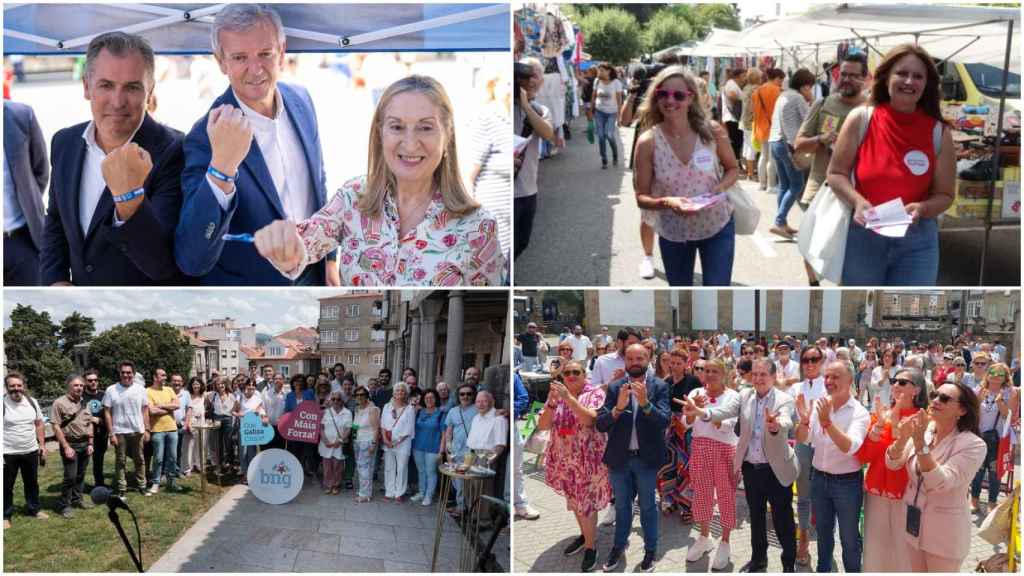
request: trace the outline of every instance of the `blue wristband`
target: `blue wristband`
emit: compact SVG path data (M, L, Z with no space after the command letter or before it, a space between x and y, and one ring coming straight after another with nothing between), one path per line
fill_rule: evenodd
M229 176L218 170L211 165L208 168L207 173L214 178L230 184L233 184L235 181L235 177Z
M145 191L143 187L140 187L136 189L121 195L112 195L112 200L116 203L128 202L138 197L143 195Z

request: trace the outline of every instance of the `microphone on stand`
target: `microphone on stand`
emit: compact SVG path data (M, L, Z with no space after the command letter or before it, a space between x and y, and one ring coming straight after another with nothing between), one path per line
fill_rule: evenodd
M144 571L141 559L142 555L142 543L137 518L123 497L113 494L109 487L97 486L91 491L90 496L95 505L107 504L108 510L108 519L112 522L128 552L134 565L139 573L143 573ZM117 515L117 509L125 509L132 517L137 534L138 556L132 547Z

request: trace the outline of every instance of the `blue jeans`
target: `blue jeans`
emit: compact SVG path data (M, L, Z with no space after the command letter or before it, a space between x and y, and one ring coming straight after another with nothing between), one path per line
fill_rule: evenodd
M939 259L938 225L936 219L921 219L916 223L911 225L903 238L889 238L866 229L851 220L847 241L841 283L846 286L934 286L937 282Z
M844 571L850 573L861 572L861 563L863 544L859 526L859 521L863 500L863 475L862 471L839 478L826 475L813 469L811 474L812 494L812 502L815 515L818 540L818 558L817 573L828 573L832 572L832 559L834 547L834 532L837 521L842 545L842 558Z
M624 468L610 469L609 473L615 500L615 533L613 546L622 550L626 547L632 523L634 499L638 498L640 506L640 517L644 540L645 551L653 552L657 550L659 516L656 500L656 480L658 468L648 467L639 457L631 456Z
M255 458L258 453L258 447L254 445L248 446L243 446L239 443L239 451L241 463L240 467L243 478L247 478L247 473L250 462Z
M730 286L735 252L735 227L734 218L730 218L729 222L716 234L709 238L697 241L674 242L659 236L659 245L667 279L671 286L693 286L694 266L697 253L699 250L703 277L702 286Z
M154 451L152 469L152 478L154 485L161 484L162 475L165 471L169 479L168 482L173 485L174 479L178 477L178 470L176 457L177 453L178 434L176 430L165 432L155 432L151 434L151 441Z
M418 478L418 492L428 498L433 500L436 490L438 478L438 472L437 468L440 455L439 453L414 450L413 455L416 466Z
M613 158L617 159L618 155L614 131L615 127L616 114L604 112L596 109L594 118L600 153L603 163L607 164L606 145L605 146L606 139L611 149Z
M778 187L778 209L775 221L776 226L785 225L789 211L797 199L802 194L804 183L804 174L794 166L788 144L783 141L770 142L771 153L777 167Z
M799 470L797 480L797 503L798 525L801 530L809 530L811 526L811 515L812 495L810 477L814 452L814 448L808 444L797 443L794 449L799 463Z
M996 430L982 432L982 438L986 444L986 457L971 482L970 493L972 498L977 499L981 496L983 478L987 475L988 479L988 503L994 505L997 501L1001 485L997 470L996 459L998 452L999 437Z

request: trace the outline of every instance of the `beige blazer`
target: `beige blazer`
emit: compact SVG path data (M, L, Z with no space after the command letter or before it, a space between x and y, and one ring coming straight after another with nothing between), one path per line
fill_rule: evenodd
M984 459L987 447L981 438L970 432L956 432L950 434L930 452L938 465L935 469L922 474L922 486L916 503L922 509L920 536L915 538L905 531L905 515L901 524L908 545L930 554L948 558L965 558L970 550L972 524L969 506L968 487ZM909 481L904 494L904 502L912 505L918 488L917 461L913 443L909 442L897 460L892 460L886 452L886 466L894 470L905 467L909 475ZM932 439L932 427L926 433L926 442Z
M784 486L791 485L798 476L799 464L794 451L787 441L789 433L794 425L794 402L792 396L775 388L773 400L768 403L768 408L773 412L778 414L777 419L781 430L775 435L766 432L762 435L762 447L769 464L778 481ZM720 421L739 416L740 433L733 465L735 470L739 470L745 458L753 430L755 419L764 419L764 413L756 414L756 391L752 388L742 390L739 404L709 409L712 421Z

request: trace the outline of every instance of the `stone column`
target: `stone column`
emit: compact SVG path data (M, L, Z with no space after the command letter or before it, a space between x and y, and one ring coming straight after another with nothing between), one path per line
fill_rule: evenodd
M424 390L434 387L437 356L436 347L437 325L443 306L443 301L433 298L423 299L419 307L422 313L422 318L419 332L420 336L418 376L419 387Z
M453 390L461 378L463 348L464 342L464 291L458 290L451 290L448 295L448 306L447 327L443 379Z
M421 310L417 308L411 312L412 320L408 348L409 353L408 355L407 366L411 367L419 372L419 357L422 319L421 318ZM398 381L401 377L401 372L405 366L399 366L393 373L393 383Z

